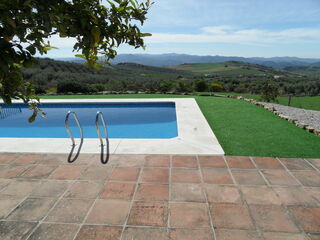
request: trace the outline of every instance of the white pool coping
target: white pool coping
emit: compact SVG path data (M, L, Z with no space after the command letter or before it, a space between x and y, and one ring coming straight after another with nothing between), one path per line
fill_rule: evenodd
M174 102L176 106L176 111L178 130L178 136L173 138L167 139L110 139L110 154L176 154L191 155L195 154L200 155L224 155L224 152L216 137L207 122L194 98L155 98L145 99L49 99L41 100L41 103L123 103L127 102L134 103L157 102ZM69 153L71 149L71 140L68 138L0 138L0 152L47 153ZM81 153L100 153L99 139L86 138L82 147ZM78 138L75 142L79 142ZM17 103L20 101L14 101Z

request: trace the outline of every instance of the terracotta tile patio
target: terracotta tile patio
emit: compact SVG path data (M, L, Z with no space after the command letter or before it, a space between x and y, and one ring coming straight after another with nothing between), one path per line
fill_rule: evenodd
M49 154L0 154L0 240L38 239L61 240L94 240L107 239L138 240L261 240L315 240L320 238L320 159L292 159L237 157L140 155L116 155L111 157L107 165L100 164L98 155L81 155L77 161L71 164L67 163L67 155Z

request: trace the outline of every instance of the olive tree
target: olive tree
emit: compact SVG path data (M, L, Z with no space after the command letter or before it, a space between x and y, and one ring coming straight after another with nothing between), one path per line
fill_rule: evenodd
M33 56L37 53L43 55L53 48L50 44L50 36L58 35L62 38L72 37L76 40L73 49L76 52L80 52L76 56L80 57L85 59L88 66L98 68L99 66L98 56L103 56L107 63L110 58L114 58L117 54L116 49L121 44L125 43L137 48L144 47L143 37L150 36L150 34L142 33L137 25L142 25L146 19L146 15L152 3L148 0L142 3L135 0L17 0L0 0L0 96L6 104L11 104L12 99L21 99L33 109L33 114L28 121L33 121L40 110L37 106L39 99L36 95L31 82L24 79L20 69L23 67L31 67L35 60Z

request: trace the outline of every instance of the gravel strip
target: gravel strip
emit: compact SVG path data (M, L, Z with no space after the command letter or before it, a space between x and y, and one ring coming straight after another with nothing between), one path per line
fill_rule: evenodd
M300 123L308 125L312 127L313 128L320 130L320 111L310 110L280 105L278 104L269 103L261 102L262 105L269 107L273 107L278 113L286 116L292 119L296 120Z

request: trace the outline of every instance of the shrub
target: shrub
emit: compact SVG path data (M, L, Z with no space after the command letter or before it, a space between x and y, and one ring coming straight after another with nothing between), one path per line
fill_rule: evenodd
M277 84L273 81L272 80L268 80L264 82L261 89L261 97L264 101L268 102L275 101L276 99L279 95L279 88Z
M196 80L196 82L195 80L193 84L194 86L194 90L197 92L204 92L208 89L208 85L206 81L204 80Z
M212 83L210 87L211 91L216 92L220 92L224 90L224 88L221 84L217 83Z
M81 83L74 81L59 81L57 85L57 93L66 93L70 92L75 93L90 93L95 91L95 89L89 85Z

